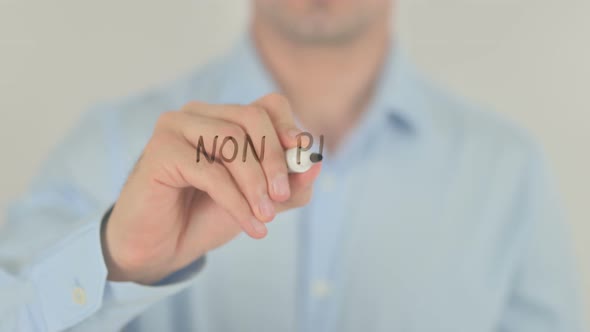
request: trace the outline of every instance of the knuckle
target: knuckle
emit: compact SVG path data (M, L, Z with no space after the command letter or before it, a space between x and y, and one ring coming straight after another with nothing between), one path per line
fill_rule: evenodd
M221 128L220 132L220 136L223 137L228 137L230 136L236 138L240 138L245 135L244 132L240 126L235 124L229 123L228 123Z
M172 145L176 143L176 139L172 133L167 131L160 131L155 133L147 144L144 149L144 154L149 155L155 155L160 154L164 151L168 151Z
M278 93L272 93L268 95L265 98L270 104L274 105L280 109L284 109L290 107L290 103L286 97Z
M183 106L181 110L187 112L193 112L199 109L204 105L206 105L202 102L198 102L200 101L192 100L194 101L190 101Z
M243 113L241 122L245 125L249 133L268 133L272 127L272 123L270 119L269 115L265 109L256 105L248 105L246 111Z
M162 142L164 138L166 135L163 133L155 133L145 147L144 150L145 154L151 154L155 151L158 151L161 146L165 143Z
M177 111L166 111L159 116L156 123L156 130L157 130L168 127L174 120L174 119L177 115Z
M261 107L256 106L252 105L248 105L247 107L246 105L246 119L252 119L259 120L264 118L268 116L265 110Z

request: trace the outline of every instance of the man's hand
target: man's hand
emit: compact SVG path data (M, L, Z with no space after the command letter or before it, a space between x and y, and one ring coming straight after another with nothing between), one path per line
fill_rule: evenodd
M226 105L214 105L192 102L184 106L182 110L164 113L159 119L152 136L134 170L128 179L103 230L102 238L104 255L109 272L108 279L116 281L131 281L147 284L153 283L184 267L209 251L226 243L243 231L253 238L264 238L268 232L265 223L272 221L277 212L304 205L310 200L313 182L319 173L320 165L303 174L288 174L284 150L298 145L296 135L301 132L295 126L290 106L285 98L273 93L248 106ZM226 136L231 136L242 143L247 133L257 143L265 136L265 156L260 162L251 154L242 162L243 143L239 144L238 158L231 162L223 162L218 151L215 163L209 163L202 155L200 162L195 162L199 137L203 137L205 148L210 157L214 137L219 136L217 150ZM260 146L255 143L256 151L260 154Z

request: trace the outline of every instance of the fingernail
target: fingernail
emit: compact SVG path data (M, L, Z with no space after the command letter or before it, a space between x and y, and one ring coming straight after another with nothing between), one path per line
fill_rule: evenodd
M255 231L260 234L265 234L266 232L266 225L257 219L255 218L251 220L252 225Z
M264 216L267 217L273 217L274 215L274 208L273 204L268 196L269 195L264 195L261 200L259 204L260 213Z
M289 196L290 192L289 183L288 178L286 174L280 174L273 180L272 187L273 190L276 195L283 197Z

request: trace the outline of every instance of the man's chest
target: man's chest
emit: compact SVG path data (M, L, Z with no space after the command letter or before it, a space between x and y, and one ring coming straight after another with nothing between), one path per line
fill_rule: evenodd
M414 189L391 189L395 178L378 181L367 179L363 183L347 182L344 188L332 183L323 188L320 178L313 203L307 208L282 214L270 225L268 239L256 241L243 237L211 254L203 276L199 300L202 306L221 311L209 317L226 317L223 324L238 324L260 329L259 322L251 318L263 315L268 330L287 330L291 327L326 325L340 331L356 331L360 330L383 331L395 329L405 331L462 331L491 329L508 291L511 272L508 257L497 250L493 226L486 228L488 217L479 213L480 209L463 205L464 200L445 196L440 192L421 190L416 180ZM382 193L370 196L365 190ZM410 185L398 179L397 185Z

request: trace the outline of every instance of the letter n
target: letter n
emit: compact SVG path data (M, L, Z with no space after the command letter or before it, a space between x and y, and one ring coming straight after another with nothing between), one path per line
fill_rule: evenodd
M261 143L260 155L258 155L254 146L254 144L249 135L246 135L245 140L245 142L243 152L243 157L241 161L246 162L247 156L248 146L250 146L253 152L256 161L260 162L264 160L265 146L265 136L262 136Z
M211 157L210 158L204 146L203 138L201 135L199 138L197 147L196 152L196 160L198 164L200 162L200 158L201 152L205 157L205 158L209 163L213 163L215 161L216 149L217 142L218 138L219 137L215 135L213 144L212 149Z

